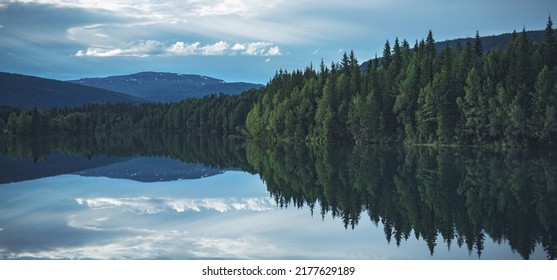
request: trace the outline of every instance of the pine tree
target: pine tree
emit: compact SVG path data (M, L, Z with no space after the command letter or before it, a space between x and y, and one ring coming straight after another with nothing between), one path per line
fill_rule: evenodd
M529 128L531 132L531 135L535 137L537 141L543 142L547 142L548 140L549 133L545 131L545 122L547 107L550 103L551 92L553 88L553 84L551 80L550 75L549 67L546 65L539 74L534 88L536 88L532 94L532 114L531 118L529 122Z
M417 136L418 140L422 143L434 143L436 138L437 124L437 99L434 90L432 83L421 89L418 99L418 107L416 113Z
M420 92L419 83L419 75L418 68L415 64L415 62L411 62L409 66L406 69L406 78L402 83L400 93L396 98L394 106L394 110L399 124L403 127L405 133L404 137L407 141L416 142L416 114L419 92Z
M553 70L557 62L557 41L553 27L553 23L550 15L548 18L547 25L545 29L545 37L542 43L541 49L543 60L544 65L548 66L549 70Z
M481 143L486 138L487 132L487 120L484 119L485 113L482 109L481 98L483 94L483 88L480 74L475 67L470 70L466 82L464 97L457 100L457 103L463 117L463 130L465 137L465 139L474 143Z
M434 90L438 96L437 123L438 121L437 134L438 138L441 143L449 143L453 141L454 131L456 123L456 116L458 116L458 111L457 109L455 92L452 88L453 74L453 57L451 48L447 45L446 45L438 57L441 71L437 73L434 79L433 86Z
M483 56L483 48L481 39L479 33L479 31L476 31L476 35L474 41L474 52L477 57L480 58Z
M384 47L382 59L382 65L384 69L388 69L391 63L392 58L391 57L391 50L389 41L387 40Z

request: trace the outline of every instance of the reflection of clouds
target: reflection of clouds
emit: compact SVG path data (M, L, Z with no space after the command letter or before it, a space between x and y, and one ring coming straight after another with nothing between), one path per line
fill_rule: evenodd
M19 252L8 252L0 248L0 256L4 259L33 258L42 259L159 259L172 259L178 257L186 259L205 259L210 258L231 259L251 259L254 255L260 258L271 252L282 252L273 245L263 244L262 240L247 237L238 239L218 238L194 238L183 232L167 231L149 235L142 235L123 238L116 241L104 244L96 244L73 247L54 248L50 250Z
M251 236L236 238L215 238L203 237L193 240L192 244L195 249L191 251L192 255L196 258L209 258L217 256L220 258L251 258L255 256L260 256L260 257L272 255L282 251L275 245L263 241Z
M274 205L271 198L241 198L237 199L231 198L186 199L136 197L134 198L76 198L75 201L80 205L86 205L91 208L96 209L101 209L117 207L121 207L135 211L141 214L155 214L165 212L174 211L180 213L188 211L200 212L204 209L209 210L214 210L222 213L232 211L251 211L258 212L269 211L273 209Z
M173 254L177 254L181 250L185 250L185 244L175 242L184 238L186 233L175 231L167 231L161 232L153 231L151 232L139 230L140 234L123 237L113 240L105 241L105 243L97 242L94 244L88 244L76 247L60 247L47 250L37 251L26 251L9 253L0 251L0 255L12 259L22 258L57 259L145 259L170 258Z

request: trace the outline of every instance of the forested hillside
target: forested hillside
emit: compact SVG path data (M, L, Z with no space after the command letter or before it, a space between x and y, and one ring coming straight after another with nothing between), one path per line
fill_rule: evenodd
M212 134L227 135L241 135L244 128L246 116L257 97L257 90L251 90L238 95L212 95L197 99L187 99L177 103L147 103L133 104L129 103L107 104L92 104L74 108L52 109L37 109L29 110L0 107L0 132L4 130L7 134L24 136L33 135L88 135L96 133L105 133L113 131L122 132L171 132L208 135Z
M454 48L447 45L437 53L432 32L426 38L411 48L407 41L386 42L380 64L375 59L367 73L362 73L354 54L345 54L340 64L333 64L328 68L322 63L318 72L312 67L291 73L280 71L261 93L246 121L247 130L252 137L264 137L278 139L297 139L315 142L350 141L365 143L387 143L398 142L440 144L483 144L502 143L516 145L539 144L554 144L557 140L557 89L556 84L557 44L551 19L549 18L543 42L534 45L524 29L521 33L514 32L509 47L505 50L497 48L484 52L480 36Z

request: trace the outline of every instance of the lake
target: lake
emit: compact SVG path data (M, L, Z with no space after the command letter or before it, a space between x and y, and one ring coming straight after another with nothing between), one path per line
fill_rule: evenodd
M335 145L275 144L236 141L217 137L209 139L180 135L105 135L68 139L1 139L3 150L0 158L0 259L435 259L555 259L557 251L557 154L552 150L469 148L392 147Z

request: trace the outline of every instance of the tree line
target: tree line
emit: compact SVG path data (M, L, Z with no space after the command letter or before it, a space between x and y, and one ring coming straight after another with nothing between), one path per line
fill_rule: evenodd
M7 134L23 136L38 135L85 135L114 132L166 132L208 135L212 134L225 135L240 135L243 128L246 116L255 100L257 90L249 90L237 96L218 94L209 95L199 99L190 98L176 103L142 103L90 104L74 108L37 109L29 110L22 109L0 108L0 131L5 130ZM5 116L5 120L1 116Z
M435 43L431 30L426 39L416 42L412 49L408 42L395 39L393 46L387 41L381 58L372 60L368 69L361 69L353 52L344 55L340 63L333 63L329 68L322 62L318 71L310 67L292 72L279 71L264 89L247 117L246 128L251 136L284 139L300 139L315 142L348 141L362 143L389 143L396 142L450 144L489 144L496 143L516 145L553 144L557 141L557 87L556 83L557 45L551 18L549 18L542 43L532 43L524 29L521 33L513 32L511 42L507 50L497 47L488 51L483 50L481 38L477 32L475 38L453 48L447 45L437 53Z

